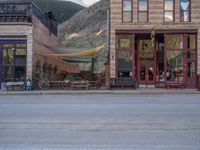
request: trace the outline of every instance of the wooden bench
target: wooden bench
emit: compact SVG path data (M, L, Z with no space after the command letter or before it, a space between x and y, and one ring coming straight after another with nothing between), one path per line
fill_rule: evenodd
M123 88L126 87L130 87L136 89L137 87L137 82L135 78L130 77L126 77L124 78L111 78L110 81L110 86L111 88L115 87L119 87Z
M9 92L10 88L11 90L15 90L16 87L18 87L24 90L25 88L25 83L23 81L19 81L17 82L6 82L6 88Z
M90 83L89 85L89 81L86 81L82 80L80 81L72 81L71 84L71 88L74 89L84 89L88 90Z
M174 81L172 82L166 82L165 85L167 89L172 88L183 88L181 89L185 88L185 86L184 82L178 81Z

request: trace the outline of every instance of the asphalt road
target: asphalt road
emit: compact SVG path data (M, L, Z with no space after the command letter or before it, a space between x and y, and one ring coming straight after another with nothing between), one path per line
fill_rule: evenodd
M133 95L96 95L55 95L21 96L0 96L0 150L33 150L37 149L46 150L96 150L157 150L200 150L200 95L143 95L139 96Z

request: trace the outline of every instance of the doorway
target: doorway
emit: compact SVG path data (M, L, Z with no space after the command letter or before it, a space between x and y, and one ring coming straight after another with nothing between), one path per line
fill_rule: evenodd
M185 42L184 59L184 65L186 66L184 71L186 82L186 87L189 88L194 88L196 87L197 75L197 68L196 70L197 62L197 55L196 50L197 52L196 48L197 50L196 43L196 35L194 34L186 34L184 38L185 38Z
M155 56L155 52L153 44L151 39L139 39L138 42L138 75L138 80L141 86L142 85L154 85L155 83L155 78L156 72L155 65L156 67Z

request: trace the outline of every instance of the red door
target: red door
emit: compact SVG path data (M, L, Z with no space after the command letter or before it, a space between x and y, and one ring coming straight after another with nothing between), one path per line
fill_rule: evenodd
M138 53L138 75L139 83L145 85L154 85L155 83L156 68L155 58L155 51L153 46L152 45L152 41L150 40L139 40Z
M150 85L154 84L155 78L155 66L154 62L153 62L145 61L147 62L142 62L140 63L139 72L139 80L140 84Z
M184 63L184 77L187 89L188 88L196 88L197 82L197 55L196 38L196 34L187 34L185 35L184 36L184 55L183 59Z

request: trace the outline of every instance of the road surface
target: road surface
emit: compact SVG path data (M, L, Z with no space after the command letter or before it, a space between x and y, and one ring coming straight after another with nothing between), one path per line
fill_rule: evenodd
M55 95L9 96L0 96L0 150L33 150L37 149L46 150L103 150L190 150L200 150L200 95L140 95L94 95Z

